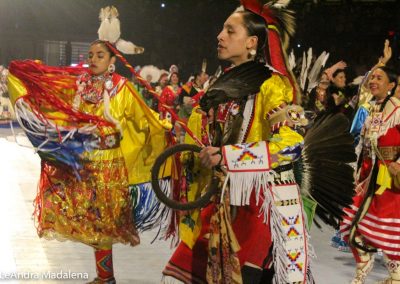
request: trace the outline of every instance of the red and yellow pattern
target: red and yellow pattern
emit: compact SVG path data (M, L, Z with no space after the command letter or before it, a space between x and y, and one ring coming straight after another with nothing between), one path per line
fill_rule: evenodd
M54 166L46 162L42 162L42 169L39 192L35 200L37 228L39 236L50 239L78 241L99 248L109 248L111 244L118 242L133 245L139 244L139 239L132 218L132 211L129 199L127 171L124 166L123 158L116 158L111 160L87 162L82 171L82 181L77 180L74 174L67 169Z

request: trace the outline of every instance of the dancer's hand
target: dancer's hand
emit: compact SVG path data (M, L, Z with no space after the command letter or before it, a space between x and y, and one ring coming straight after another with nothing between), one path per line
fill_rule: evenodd
M333 78L333 74L336 70L340 69L344 69L347 68L347 63L343 61L339 61L330 67L324 70L326 71L324 71L328 76L329 80L332 80Z
M209 147L204 147L200 152L199 157L202 165L210 169L216 166L221 165L224 163L222 155L220 148L216 147L208 146Z
M378 62L372 69L373 70L379 67L384 66L385 66L392 56L392 50L390 46L390 43L388 39L386 39L384 43L384 47L382 52L383 56L379 57Z
M390 44L389 40L386 39L384 45L383 53L383 57L380 58L380 62L384 65L388 64L387 63L390 59L392 55L392 50L389 44Z
M393 176L391 177L396 177L400 172L400 163L395 162L391 162L388 166L388 169L390 173Z

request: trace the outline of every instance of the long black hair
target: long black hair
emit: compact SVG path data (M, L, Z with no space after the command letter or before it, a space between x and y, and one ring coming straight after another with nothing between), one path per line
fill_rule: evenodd
M242 15L245 28L246 28L248 36L255 36L258 38L257 49L255 60L261 62L265 62L266 58L265 49L267 42L267 26L266 22L263 17L252 12L248 10L238 10L234 12Z

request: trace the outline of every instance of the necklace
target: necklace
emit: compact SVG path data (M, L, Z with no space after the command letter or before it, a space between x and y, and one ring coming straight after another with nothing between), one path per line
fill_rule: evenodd
M88 73L85 73L78 77L76 82L77 86L77 91L76 96L78 96L87 102L96 104L103 99L103 93L104 89L110 91L113 87L112 75L108 72L101 75L93 76Z

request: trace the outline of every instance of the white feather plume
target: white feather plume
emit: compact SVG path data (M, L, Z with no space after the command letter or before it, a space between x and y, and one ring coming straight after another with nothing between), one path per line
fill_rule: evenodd
M301 87L302 90L304 91L306 87L308 75L309 70L312 60L313 55L312 54L312 48L309 48L307 52L306 59L306 64L304 72L302 76L302 80L303 84Z
M99 39L104 41L108 41L112 43L113 44L119 39L121 34L120 29L120 22L118 18L118 12L116 8L114 7L106 7L101 9L99 17L101 21L100 27L99 27L98 31Z
M304 76L306 69L306 54L307 53L303 52L302 65L300 75L300 87L303 91L304 90L305 82L306 77Z
M318 85L320 74L330 54L324 51L320 54L320 55L315 61L308 76L308 83L307 92L309 92Z
M108 20L110 12L110 8L108 7L104 7L106 8L101 8L99 16L100 22L101 20L100 26L98 30L98 35L100 40L105 40L106 37L107 39L107 32Z
M111 6L110 9L110 16L116 18L119 16L119 13L117 9L115 8L117 7Z
M201 71L205 73L207 69L207 60L204 58L202 62L202 64Z
M109 42L113 43L113 44L117 42L121 35L120 28L120 22L118 18L112 17L109 20L109 24L107 37Z
M139 54L144 52L144 48L136 45L131 42L121 39L120 21L118 18L119 14L117 9L113 6L108 6L100 10L99 18L101 22L98 31L98 35L100 40L107 41L111 43L116 45L116 48L123 53L128 54Z
M272 2L272 6L277 7L275 8L281 9L287 7L290 2L290 0L277 0L276 2L275 0L273 4Z
M327 61L330 55L330 53L326 53L325 57L322 62L322 66L325 67Z
M131 42L121 39L119 39L116 43L116 48L123 53L128 54L140 54L144 52L144 48L139 46L137 46Z
M107 9L109 12L109 7L104 7L106 8L101 8L99 16L100 21L102 22L108 17L107 14Z
M288 65L290 71L294 71L293 70L296 66L296 61L293 49L292 48L290 55L289 53L288 63L289 67Z
M156 83L159 79L161 75L161 70L155 66L151 65L145 65L147 66L143 66L143 67L140 71L140 76L145 79L147 80L147 78L150 74L151 78L151 82L153 83Z
M365 77L366 76L359 75L361 76L359 76L355 78L354 79L350 84L353 85L360 85L363 81Z
M307 52L307 71L310 68L313 57L313 51L311 47L310 47Z

